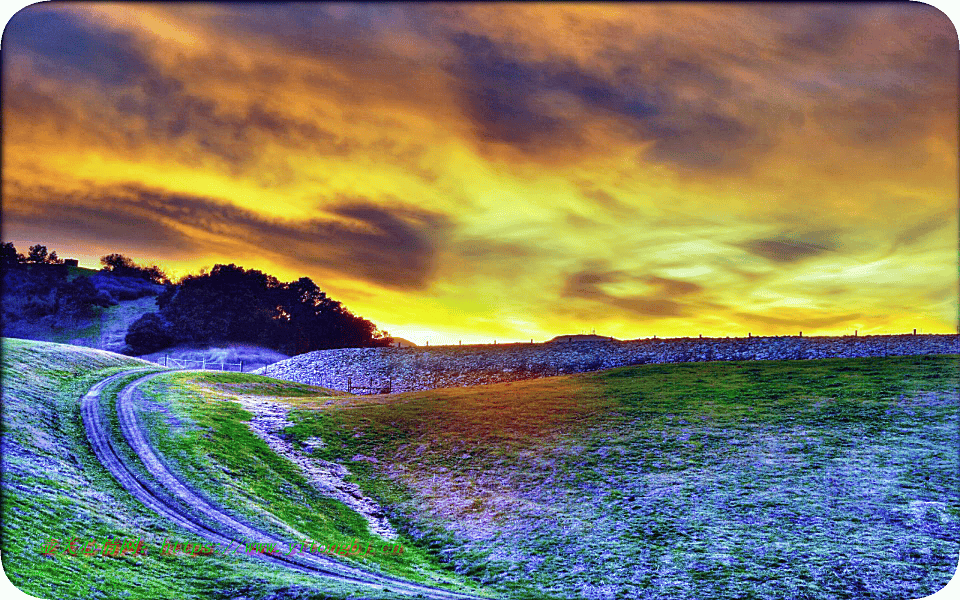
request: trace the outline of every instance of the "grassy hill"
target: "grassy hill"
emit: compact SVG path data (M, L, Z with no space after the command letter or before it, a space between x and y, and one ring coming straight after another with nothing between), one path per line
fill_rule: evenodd
M335 598L384 596L364 587L336 584L279 569L245 556L160 556L164 539L188 542L202 541L143 508L99 465L88 444L79 414L78 400L93 383L115 372L150 365L142 361L96 350L43 342L3 339L2 449L4 466L2 477L2 565L9 579L23 591L39 598ZM226 415L215 416L217 442L247 444L240 422L243 415L223 404ZM118 557L82 553L91 541L100 549L107 540L142 540L148 553ZM285 515L294 520L318 520L335 529L356 526L356 516L329 506L330 513L305 514L301 505L301 514ZM257 464L243 451L243 464L230 488L238 496L270 492L265 488L253 488L247 472ZM264 461L263 472L277 471L295 477L283 462L256 449L258 459ZM266 503L293 489L274 479L280 487L260 499ZM108 403L127 379L105 390L103 400ZM60 542L59 552L51 556L43 554L53 539ZM73 543L79 551L75 557L63 552Z
M369 492L393 507L403 530L463 572L504 591L535 588L563 598L919 598L944 587L956 568L960 544L957 355L823 360L648 365L559 378L369 398L352 398L291 413L293 439L323 438L322 457L352 457L348 464Z
M366 520L342 503L325 496L308 483L302 471L288 459L278 455L246 425L254 415L235 402L240 397L292 407L308 402L331 402L342 393L251 374L208 372L204 373L173 373L150 381L144 388L146 401L141 412L151 444L165 457L180 479L187 482L260 529L290 540L308 540L327 545L359 543L360 547L403 546L403 553L375 553L363 558L345 557L346 561L414 581L434 585L456 584L457 588L475 588L474 584L451 572L446 573L436 558L404 536L394 539L386 539L369 533Z
M100 349L118 353L129 351L125 338L131 325L145 314L157 312L156 298L164 287L137 277L114 274L87 268L61 265L33 265L10 270L3 274L4 292L2 331L4 337L53 342ZM198 368L203 360L210 363L242 363L247 372L290 357L274 350L249 344L223 343L181 345L143 356L145 360L155 362L166 357L196 361ZM65 272L67 282L82 278L90 281L96 292L105 298L101 305L92 305L82 312L53 311L54 297L42 278L54 269ZM225 367L237 369L236 364Z
M126 345L124 338L130 325L144 314L157 310L155 299L163 287L136 277L122 276L86 268L61 265L30 265L6 270L3 274L4 291L2 329L5 337L57 342L121 352ZM57 311L51 275L54 271L64 273L66 282L81 279L88 280L98 295L98 303L79 311L68 311L61 305Z
M960 549L957 355L806 361L695 363L639 366L594 373L477 387L359 398L310 386L239 373L169 373L147 383L139 410L152 442L179 476L254 524L294 539L385 541L368 533L361 515L315 491L292 462L276 454L246 426L252 415L239 402L281 406L291 424L279 433L317 459L344 462L361 488L386 508L406 552L353 560L359 564L430 584L477 582L513 598L919 598L942 588L955 570ZM91 384L113 372L145 365L141 361L94 350L39 342L3 340L3 564L8 577L24 591L42 598L305 598L371 596L368 590L334 587L242 557L159 557L163 538L194 539L138 505L98 464L85 439L76 401ZM120 558L41 554L47 540L101 539L143 538L153 554ZM105 408L122 384L104 391Z

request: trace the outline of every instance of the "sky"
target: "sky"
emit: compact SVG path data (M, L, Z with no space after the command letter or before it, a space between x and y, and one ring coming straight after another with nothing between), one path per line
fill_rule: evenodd
M14 15L3 34L2 237L22 251L36 242L91 267L114 251L180 276L224 262L259 269L287 281L307 275L332 297L393 335L424 345L526 341L591 331L627 340L640 337L879 334L958 331L958 38L949 18L921 3L785 4L213 4L63 2L35 4Z

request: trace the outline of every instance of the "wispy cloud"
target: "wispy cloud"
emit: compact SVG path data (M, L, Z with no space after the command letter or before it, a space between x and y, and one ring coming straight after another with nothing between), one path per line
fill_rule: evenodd
M638 276L619 270L610 270L608 265L601 263L591 263L581 270L568 275L560 294L562 298L583 299L617 308L621 311L644 316L667 317L677 317L691 315L690 306L673 298L701 292L703 288L696 283L661 277L653 275ZM608 292L603 289L604 284L617 284L624 283L645 284L653 289L651 293L620 295Z
M796 240L784 239L756 239L739 244L743 248L753 254L777 263L793 263L836 250L825 246Z
M443 214L397 203L377 204L365 198L338 198L323 210L330 216L303 221L287 221L266 218L251 211L203 197L172 193L131 185L120 188L95 190L50 199L43 189L23 190L5 216L8 227L37 227L42 225L77 234L81 232L122 245L147 240L159 247L182 248L188 246L195 252L210 252L225 245L242 254L265 253L305 268L315 267L392 289L417 290L428 286L436 267L435 259L439 249L451 232L451 220Z
M358 302L354 309L401 336L412 322L439 333L504 325L499 334L556 336L582 316L624 338L640 326L683 332L721 333L753 313L774 327L770 304L823 307L808 317L822 329L840 326L855 305L880 329L902 323L952 330L956 314L938 290L956 278L956 253L943 242L956 221L958 67L955 29L940 12L921 4L730 4L722 11L698 4L369 4L49 3L31 6L14 16L4 36L4 236L17 242L44 242L67 253L126 250L177 268L194 268L201 257L250 259L263 268L333 279ZM884 299L842 281L843 274L888 283L910 268L919 273L901 293Z

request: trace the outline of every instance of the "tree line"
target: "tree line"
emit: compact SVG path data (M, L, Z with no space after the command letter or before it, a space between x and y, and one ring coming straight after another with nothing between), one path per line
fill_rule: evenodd
M19 331L18 326L22 323L35 323L45 318L53 324L73 323L76 319L87 319L92 316L96 307L110 306L111 299L102 293L86 278L69 279L63 260L58 257L56 252L49 252L45 246L38 244L30 247L26 255L18 252L12 242L0 244L0 263L3 269L3 328L5 334Z
M63 264L63 260L58 257L55 251L48 253L48 249L44 245L38 244L29 247L27 255L18 252L12 242L8 242L0 245L0 263L5 267L26 264Z
M260 345L291 355L320 349L385 346L389 344L388 333L380 330L371 322L354 314L341 303L327 296L310 278L302 277L296 281L282 282L272 275L232 264L218 264L208 271L186 275L175 283L157 266L144 266L121 254L109 254L101 258L102 271L93 277L77 277L70 283L86 290L85 300L91 307L105 304L97 299L98 291L91 280L104 289L116 290L117 281L141 280L161 292L156 297L157 311L143 315L129 327L125 340L132 354L145 354L183 343L207 344L225 342L242 342ZM22 270L28 265L62 264L62 260L39 244L31 247L27 255L17 253L12 243L3 243L1 253L5 272ZM64 269L42 269L63 272L55 276L67 281Z
M169 286L157 298L158 311L145 315L132 325L127 336L127 343L139 353L147 353L178 343L244 342L262 345L290 355L321 349L348 347L371 347L388 345L387 333L381 331L371 322L352 313L338 301L329 297L308 277L285 283L258 270L248 269L232 264L217 264L208 272L184 276L178 284Z

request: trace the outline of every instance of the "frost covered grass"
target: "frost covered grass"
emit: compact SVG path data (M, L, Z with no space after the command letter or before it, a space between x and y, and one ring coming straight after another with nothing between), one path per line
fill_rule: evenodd
M649 365L540 380L359 399L293 411L288 433L298 440L322 438L321 458L352 457L349 466L367 492L390 506L402 531L460 572L508 593L576 598L920 598L941 589L952 576L960 550L960 507L958 469L958 356L933 356Z
M374 553L361 558L339 557L345 561L410 580L440 586L451 585L456 589L476 589L476 585L442 568L430 554L416 547L408 539L386 540L370 533L363 517L339 501L325 496L311 485L297 465L276 453L246 426L253 416L236 401L238 395L254 395L260 400L295 404L325 401L329 392L321 388L276 380L251 373L167 373L143 384L144 396L139 413L151 443L177 476L242 519L291 543L309 541L328 546L349 545L358 540L361 547L402 544L406 550L401 554Z
M35 597L52 599L93 598L193 599L274 598L346 598L358 593L375 596L370 589L329 583L318 590L317 578L294 574L241 555L161 557L159 551L165 538L186 542L203 541L139 505L98 462L87 441L79 411L79 398L97 381L115 372L150 365L139 360L87 348L4 338L2 342L2 459L2 557L5 574L19 589ZM72 556L63 552L76 537L82 546L92 539L100 546L108 539L142 540L147 553L116 558L100 554ZM51 556L43 555L44 545L50 539L60 539L62 550ZM111 393L108 389L102 396L109 403Z

